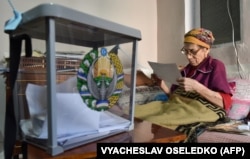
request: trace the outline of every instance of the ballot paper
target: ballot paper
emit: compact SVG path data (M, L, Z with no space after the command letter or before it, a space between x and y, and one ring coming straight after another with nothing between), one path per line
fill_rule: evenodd
M130 121L117 115L107 111L103 111L101 112L90 109L83 101L79 93L73 92L76 90L72 87L76 85L76 78L74 79L69 79L63 83L57 85L56 102L56 107L57 115L56 119L57 131L58 142L63 142L75 137L84 136L85 139L89 139L89 138L103 135L116 130L124 130L128 128L130 124ZM20 123L22 130L24 134L34 138L43 139L47 139L48 137L47 103L46 94L47 89L46 86L42 86L33 84L28 84L26 90L26 97L31 118L27 120L22 120Z
M176 78L177 79L181 77L181 74L176 64L174 63L170 63L162 64L164 63L159 63L148 61L149 64L153 70L154 74L155 74L161 79L165 81L165 83L177 84L178 85L178 83L176 82Z

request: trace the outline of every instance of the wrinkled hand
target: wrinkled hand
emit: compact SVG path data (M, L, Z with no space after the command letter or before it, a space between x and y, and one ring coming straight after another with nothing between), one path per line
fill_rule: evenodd
M178 81L179 85L183 90L188 91L197 91L198 88L200 84L199 82L193 79L189 78L182 77L178 79L177 78L177 83Z

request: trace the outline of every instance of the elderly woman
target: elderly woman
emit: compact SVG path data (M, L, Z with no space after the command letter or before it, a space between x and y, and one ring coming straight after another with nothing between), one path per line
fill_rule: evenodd
M177 80L178 85L172 85L170 89L166 85L163 80L159 79L156 75L152 74L152 78L168 95L170 99L166 102L155 101L135 108L135 116L142 119L147 120L152 122L187 134L187 138L186 142L191 142L195 141L197 132L209 124L215 123L225 118L226 114L225 110L229 109L231 105L231 94L228 82L227 81L225 68L224 64L220 61L211 57L209 54L214 38L211 31L201 28L195 28L184 35L184 45L181 51L187 58L189 64L182 68L181 71L182 77Z
M211 46L214 42L214 38L212 32L203 28L199 28L197 29L193 29L184 35L184 46L181 50L182 54L186 55L187 59L190 63L182 69L181 73L183 77L177 80L179 84L179 87L183 88L184 91L194 91L202 96L212 103L218 106L224 108L227 112L230 108L231 104L231 94L229 86L227 81L225 67L223 63L217 59L212 58L209 54ZM152 78L157 81L163 90L168 94L174 91L178 86L175 85L171 87L170 91L163 81L159 79L153 74Z

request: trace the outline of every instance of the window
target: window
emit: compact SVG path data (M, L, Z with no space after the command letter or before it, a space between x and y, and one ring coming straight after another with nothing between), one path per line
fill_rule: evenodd
M240 10L240 0L200 0L200 18L201 16L200 22L201 27L203 27L212 31L216 39L215 40L214 44L220 44L232 42L236 41L240 41L241 39Z

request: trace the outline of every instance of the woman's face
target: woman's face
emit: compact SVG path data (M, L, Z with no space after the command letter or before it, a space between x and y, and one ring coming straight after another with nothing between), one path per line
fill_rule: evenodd
M186 55L187 58L189 62L192 66L197 66L208 56L209 50L210 49L205 48L195 44L189 43L184 43L184 46L181 51L182 51L183 54Z

